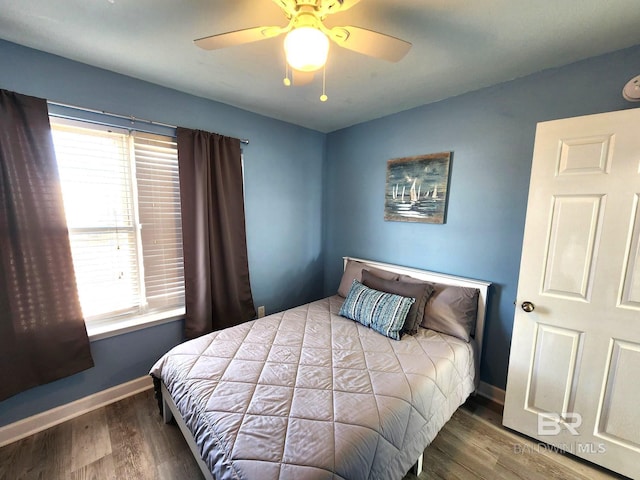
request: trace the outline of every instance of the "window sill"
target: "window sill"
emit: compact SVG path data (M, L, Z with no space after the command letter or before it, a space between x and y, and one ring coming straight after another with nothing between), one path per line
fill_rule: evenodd
M94 325L87 325L87 331L90 342L104 339L163 324L168 323L184 318L185 312L185 308L180 308L174 310L128 318L120 320L114 320L110 322L104 322Z

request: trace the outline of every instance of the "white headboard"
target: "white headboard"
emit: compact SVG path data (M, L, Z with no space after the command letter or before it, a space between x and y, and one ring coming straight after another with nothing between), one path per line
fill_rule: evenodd
M343 257L345 268L348 260L352 260L360 262L368 266L401 274L405 274L417 279L449 285L475 288L479 290L478 306L477 313L475 333L474 338L478 348L478 357L481 355L488 295L488 291L491 283L489 282L428 271L419 269L384 263L352 257Z

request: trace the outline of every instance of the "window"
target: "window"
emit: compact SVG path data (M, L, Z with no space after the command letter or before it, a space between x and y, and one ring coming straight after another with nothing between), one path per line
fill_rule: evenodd
M174 316L184 311L184 283L177 147L173 138L51 118L52 131L59 171L80 302L88 327L155 314Z

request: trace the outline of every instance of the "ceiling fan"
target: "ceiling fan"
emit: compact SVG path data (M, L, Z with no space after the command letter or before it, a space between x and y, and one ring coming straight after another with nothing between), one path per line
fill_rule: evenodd
M208 36L194 40L196 45L207 50L219 49L244 44L275 37L286 33L284 44L287 61L293 72L293 84L300 85L308 83L313 79L313 73L324 66L328 55L329 39L344 48L369 56L395 62L401 60L411 48L412 44L392 36L355 26L341 26L330 28L325 27L323 22L328 15L347 10L357 4L361 0L271 0L282 8L289 22L286 26L261 26ZM288 74L284 85L288 85Z

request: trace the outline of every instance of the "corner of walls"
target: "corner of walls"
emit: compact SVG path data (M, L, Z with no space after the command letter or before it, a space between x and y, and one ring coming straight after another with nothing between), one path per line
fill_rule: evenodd
M326 247L328 235L327 230L327 226L329 222L328 215L328 207L327 203L328 193L327 183L328 173L328 134L324 134L322 144L322 177L321 181L322 191L322 225L321 248L321 255L322 275L321 280L318 286L319 288L320 297L327 297L326 284Z

